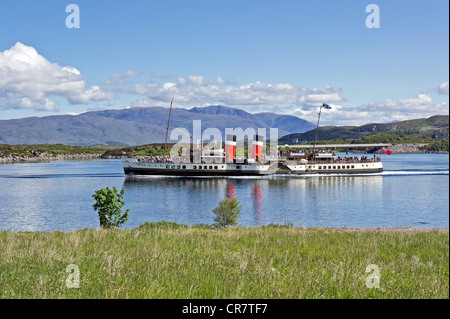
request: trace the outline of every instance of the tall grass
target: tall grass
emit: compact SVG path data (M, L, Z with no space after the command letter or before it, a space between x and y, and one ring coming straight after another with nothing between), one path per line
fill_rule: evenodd
M87 229L69 232L0 232L0 297L5 298L449 298L449 233L435 232L419 233L352 231L333 229L309 229L286 227L273 227L214 229L204 226L192 227L166 222L162 223L147 223L136 229L116 230L103 230ZM69 264L78 265L80 273L80 288L67 288L66 283L69 274L64 271ZM370 273L366 273L366 267L370 264L376 264L380 270L380 288L368 288L365 283Z

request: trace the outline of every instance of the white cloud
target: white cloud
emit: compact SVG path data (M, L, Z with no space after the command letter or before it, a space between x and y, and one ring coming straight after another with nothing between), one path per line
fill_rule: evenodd
M113 104L114 102L113 96L112 96L110 92L101 90L102 89L98 86L92 86L92 87L81 94L67 97L68 100L73 104L90 104L90 103L102 101L109 100L109 104Z
M135 92L145 97L132 105L156 105L160 102L169 102L173 97L175 100L173 104L179 107L186 107L201 106L217 104L241 108L251 112L277 108L275 109L284 108L284 114L292 109L292 104L308 104L317 106L325 102L329 103L334 102L343 101L341 94L341 89L328 86L317 89L310 89L292 84L288 83L268 84L260 82L249 83L240 86L232 85L231 82L226 82L221 76L217 77L217 81L210 81L206 83L203 76L198 76L190 75L187 79L183 77L178 77L176 82L171 82L159 83L154 81L150 81L144 84L139 84L135 86Z
M217 79L217 83L221 85L225 84L226 83L224 79L220 76L218 76Z
M441 83L439 88L438 91L439 94L448 95L449 95L449 81L448 81Z
M332 104L328 104L333 108L330 110L322 110L321 125L333 125L337 126L350 125L361 125L369 123L386 123L395 120L400 121L412 119L425 118L435 115L444 115L449 114L448 104L444 102L440 103L434 102L430 96L426 94L418 94L417 98L401 99L389 99L379 102L373 101L365 105L347 108L340 105ZM295 109L291 114L313 122L317 121L317 107L312 108L307 106Z
M396 100L392 98L382 102L371 102L360 108L372 113L378 113L382 115L395 115L397 114L405 117L410 116L424 117L430 115L443 114L448 113L448 104L444 102L440 103L434 102L430 96L426 94L418 94L417 98L403 99Z
M129 77L133 77L135 78L141 76L142 72L130 70L125 73L115 73L106 81L102 84L109 85L126 85L128 82L126 78Z
M183 77L178 77L178 82L180 85L184 85L187 84L187 79Z
M199 86L203 85L204 78L202 77L204 76L189 75L189 79L192 84Z
M104 101L109 101L111 104L114 99L114 93L103 91L98 86L94 86L90 89L86 89L86 81L77 68L69 66L62 67L55 63L52 63L37 52L35 48L23 44L18 42L11 49L0 52L0 109L27 109L44 110L48 111L55 110L55 102L51 100L51 96L66 98L71 104L89 104L93 102Z

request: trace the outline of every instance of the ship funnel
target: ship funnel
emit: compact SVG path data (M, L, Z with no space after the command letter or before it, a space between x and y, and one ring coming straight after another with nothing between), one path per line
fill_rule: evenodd
M226 136L225 147L225 162L228 163L233 163L233 160L235 156L236 148L236 136L234 135L228 135Z
M251 158L252 158L256 161L261 161L262 154L263 144L264 137L260 135L255 135L252 142Z

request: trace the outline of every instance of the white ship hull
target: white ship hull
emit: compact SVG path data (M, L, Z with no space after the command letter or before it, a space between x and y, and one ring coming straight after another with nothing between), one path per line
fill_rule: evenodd
M286 169L281 169L276 173L281 174L308 174L312 173L323 174L331 174L335 173L340 174L349 174L375 173L383 171L383 167L382 162L375 162L369 161L371 162L349 163L327 163L305 164L286 164Z
M223 163L203 164L181 163L177 164L173 163L154 163L127 158L122 160L124 172L127 175L155 175L178 176L244 176L267 175L274 174L277 168L270 165L258 164L229 164Z

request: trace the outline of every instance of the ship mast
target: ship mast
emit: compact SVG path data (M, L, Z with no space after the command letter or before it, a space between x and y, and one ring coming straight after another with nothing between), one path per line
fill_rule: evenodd
M314 143L313 148L313 159L315 162L315 150L318 134L319 124L322 108L323 107L325 107L327 109L332 109L330 108L332 107L325 103L323 103L320 107L319 113L318 114L318 118L316 130Z
M313 146L313 159L315 162L315 150L318 134L319 125L320 117L323 105L321 105L320 108L318 115L317 128L316 126L315 138Z
M166 129L166 134L165 138L164 151L163 156L165 156L167 147L168 129L169 131L170 119L171 115L172 105L174 99L172 99L170 105L169 113L168 122Z

